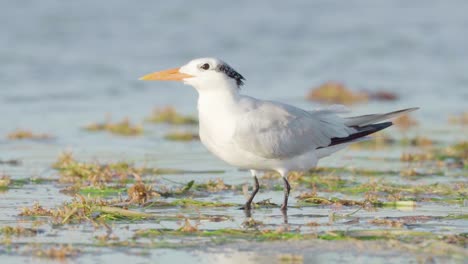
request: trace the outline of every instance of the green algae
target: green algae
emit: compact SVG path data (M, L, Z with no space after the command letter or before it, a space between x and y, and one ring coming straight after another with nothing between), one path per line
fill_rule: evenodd
M401 161L414 162L440 162L436 164L440 167L442 162L451 161L451 162L442 165L445 166L448 164L452 164L457 163L463 165L460 167L466 171L466 166L468 162L468 141L464 141L448 146L440 147L428 149L423 152L408 153L404 153L401 157Z
M298 182L301 184L305 184L313 186L316 188L323 190L323 189L331 191L335 191L343 188L353 182L350 182L352 181L342 179L342 178L335 176L330 176L324 177L322 176L312 175L310 176L304 176L300 178L299 178Z
M398 228L399 229L374 229L352 230L347 231L339 230L335 230L317 233L306 233L294 231L272 230L266 229L262 230L250 229L232 229L232 228L212 230L201 230L195 229L187 231L181 228L176 230L170 229L141 229L136 231L133 236L134 239L143 238L188 237L196 237L221 238L224 240L214 240L217 242L233 242L239 240L243 240L260 242L298 240L309 240L313 239L334 241L339 240L397 240L403 242L410 243L421 238L428 239L444 241L447 236L440 236L430 232L424 231L415 231ZM467 234L461 234L457 237L463 238Z
M127 189L128 188L123 188L119 186L112 186L100 187L86 186L88 187L83 187L79 189L79 193L84 195L99 196L105 197L110 196L114 196L119 194L126 193Z
M131 210L123 209L118 207L106 206L100 206L95 209L93 213L96 212L100 212L103 214L98 216L100 217L98 218L112 221L123 220L132 220L132 221L136 220L155 219L154 215L142 212Z
M141 169L141 174L147 174L154 175L152 174L159 175L173 175L178 174L176 175L191 174L222 174L226 172L223 170L189 170L170 168L155 168L141 167L143 168L138 168Z
M314 235L303 234L299 232L284 232L273 230L265 230L261 231L255 230L249 230L233 229L227 228L229 229L205 230L196 230L189 232L185 231L182 229L177 230L165 229L144 229L136 231L133 238L138 238L143 237L145 238L169 236L173 236L180 237L178 236L189 237L211 237L209 238L223 237L231 239L243 239L255 241L264 241L287 240L302 240L308 238L313 238Z
M171 201L172 202L157 201L153 201L145 204L145 208L169 207L228 207L239 206L237 205L238 204L207 201L203 201L195 200L188 198L182 198L184 199L179 199Z
M431 232L421 231L416 231L401 229L375 229L369 230L363 229L365 230L352 230L344 231L342 230L328 231L321 234L318 234L317 238L325 240L346 240L350 239L365 240L395 240L411 242L414 238L415 239L422 237L428 239L438 239L439 237Z
M59 156L57 161L51 166L60 172L60 181L72 183L86 181L93 185L102 185L109 182L118 181L125 183L128 177L134 174L140 174L142 170L133 166L133 165L126 162L120 162L104 164L79 162L75 160L71 153L64 153Z
M333 197L334 198L327 198L314 196L310 197L304 196L299 196L298 199L302 204L328 205L337 204L347 206L368 206L370 205L374 207L388 207L397 208L408 207L412 207L416 206L416 202L411 200L395 201L389 201L367 200L359 201L353 200L341 199Z
M317 174L321 175L322 174L332 175L343 174L350 173L348 174L363 176L381 176L396 175L400 173L397 171L388 170L366 169L362 168L334 167L320 167L312 170L310 172L312 175Z
M448 219L449 219L458 220L456 219L463 220L468 220L468 214L451 214L443 218Z
M36 203L31 208L23 208L19 216L32 217L49 217L53 220L55 224L62 224L75 223L103 221L115 221L120 220L131 221L147 219L155 219L154 215L132 210L125 209L114 206L123 203L119 200L107 200L87 198L78 194L73 200L62 205L57 208L47 209Z
M1 175L0 178L0 190L7 190L10 186L12 182L10 177L7 175Z
M374 229L372 230L357 230L343 231L346 236L357 239L362 240L370 240L387 239L408 240L408 242L414 239L422 237L425 238L437 238L437 236L433 233L425 231L415 231L403 229Z
M7 175L3 175L1 176L0 177L0 190L4 191L13 188L20 188L27 184L43 184L47 183L54 182L54 180L42 178L31 178L15 179L11 179L11 177Z
M167 168L138 167L129 162L124 161L105 163L104 164L96 162L80 162L75 159L72 153L68 152L61 153L56 161L52 164L52 168L58 171L60 175L60 182L71 183L82 182L84 181L96 186L102 186L108 183L118 182L123 184L133 182L133 175L154 175L177 174L221 174L226 172L222 170L202 170L198 171L194 170L187 170Z
M339 240L343 240L348 239L350 238L345 235L345 232L337 231L329 231L318 235L317 238L319 239L332 241Z
M457 197L466 197L468 194L468 186L463 182L441 183L410 185L397 184L384 181L373 181L366 183L360 183L356 181L346 181L345 183L337 184L334 183L330 184L325 184L319 185L323 188L322 190L338 192L346 194L361 194L369 192L377 192L390 194L403 193L412 195L429 194L444 196L451 195Z
M207 182L203 183L194 183L192 189L199 191L213 192L217 192L234 189L239 189L234 185L227 184L220 178L218 178L214 180L208 180Z

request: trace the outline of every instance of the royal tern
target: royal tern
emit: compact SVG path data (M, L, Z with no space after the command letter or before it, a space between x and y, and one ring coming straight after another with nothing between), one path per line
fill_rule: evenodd
M284 103L262 100L239 94L240 88L244 83L245 78L226 63L216 58L199 58L191 61L181 67L153 73L143 76L140 80L180 81L192 86L198 91L199 134L201 141L211 153L231 165L250 170L254 180L255 187L245 205L244 209L250 209L252 201L259 189L259 183L257 177L257 172L267 170L277 171L282 177L284 184L284 198L281 209L286 211L290 187L287 177L289 171L304 171L315 167L319 159L327 156L347 146L351 143L362 140L368 135L391 126L391 122L379 122L418 109L410 108L382 114L375 114L351 117L341 117L336 115L344 111L344 106L333 106L320 110L310 111L301 109Z

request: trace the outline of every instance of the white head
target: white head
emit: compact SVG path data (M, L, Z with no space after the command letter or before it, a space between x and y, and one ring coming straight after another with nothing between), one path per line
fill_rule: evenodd
M164 80L181 81L196 88L198 92L206 91L216 89L229 89L237 92L240 86L242 86L245 79L242 75L237 72L226 63L216 58L199 58L191 61L181 67L153 73L143 76L140 80Z

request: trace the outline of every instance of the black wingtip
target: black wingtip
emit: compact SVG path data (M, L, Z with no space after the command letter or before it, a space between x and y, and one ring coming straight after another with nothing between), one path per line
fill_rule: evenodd
M384 129L393 125L393 122L389 122L391 121L387 122L386 122L374 124L368 125L359 128L361 128L365 130L369 130L373 131L368 134L371 134Z
M391 122L382 122L384 123L379 123L375 124L367 125L360 127L356 127L354 128L358 131L356 133L349 135L351 136L340 138L332 138L330 143L327 147L350 142L355 140L366 136L377 132L393 125L393 123Z

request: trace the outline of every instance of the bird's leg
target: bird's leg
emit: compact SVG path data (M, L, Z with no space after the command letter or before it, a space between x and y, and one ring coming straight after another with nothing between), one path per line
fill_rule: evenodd
M251 204L255 196L259 190L259 182L256 176L256 172L254 171L252 171L252 173L254 180L255 184L254 189L250 196L246 202L244 209L246 210L250 210L251 208Z
M288 219L287 210L282 210L283 222L283 223L287 225L288 223Z
M290 191L291 188L289 183L287 179L287 173L282 173L282 177L284 182L284 198L283 203L281 207L282 212L287 210L288 200L289 195Z
M244 212L246 219L247 222L248 220L248 219L252 217L251 210L249 209L245 209Z

